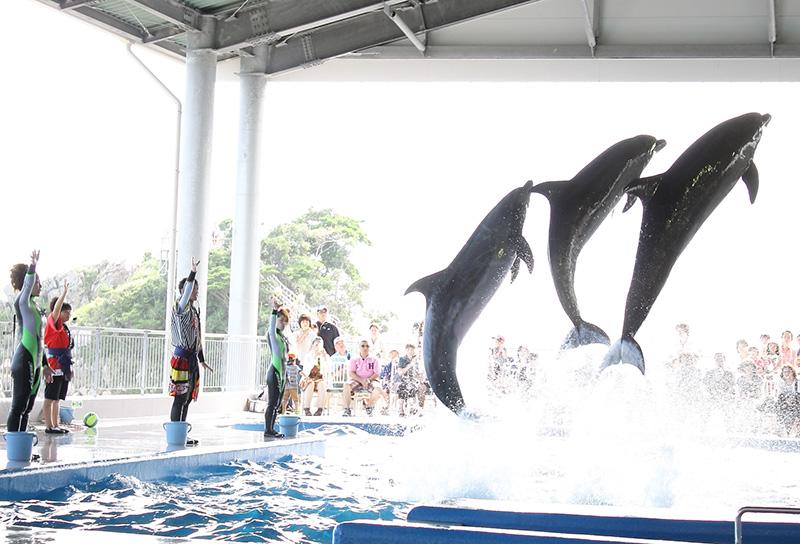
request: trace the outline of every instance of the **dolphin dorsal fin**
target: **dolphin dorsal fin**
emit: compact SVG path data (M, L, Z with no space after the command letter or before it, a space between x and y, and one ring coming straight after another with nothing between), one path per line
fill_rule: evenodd
M427 300L433 291L440 282L444 274L444 271L440 271L419 279L409 286L405 293L406 295L413 292L419 292L425 296Z
M624 192L627 194L627 200L623 209L623 213L629 210L633 205L637 197L641 200L643 205L646 205L657 189L659 183L662 179L663 175L639 178L634 180L626 187Z
M759 186L759 174L755 162L751 161L749 168L745 172L742 177L742 179L747 187L751 204L755 202Z
M556 194L560 193L561 186L566 183L563 181L545 181L547 182L542 182L534 186L530 189L531 193L537 193L542 195L549 200Z

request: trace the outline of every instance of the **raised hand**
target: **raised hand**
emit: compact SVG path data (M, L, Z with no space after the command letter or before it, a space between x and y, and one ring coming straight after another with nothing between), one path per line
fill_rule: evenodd
M280 309L281 305L281 304L276 297L273 296L272 301L273 309L277 311L278 310Z
M65 279L63 286L63 295L66 296L66 293L67 295L69 285L67 281Z
M38 250L33 250L31 254L31 263L32 265L36 265L38 261L40 253L40 251Z
M199 265L200 261L199 259L194 259L196 258L192 257L191 262L191 268L192 272L197 272L197 266Z

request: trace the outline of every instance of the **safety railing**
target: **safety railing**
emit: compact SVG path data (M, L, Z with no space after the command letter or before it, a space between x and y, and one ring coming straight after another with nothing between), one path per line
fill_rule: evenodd
M74 326L70 328L74 341L74 377L70 387L70 395L144 394L163 393L166 387L168 374L164 359L165 347L164 331L83 327ZM206 334L204 341L204 352L207 364L215 371L203 373L203 387L204 391L223 391L229 388L228 380L235 380L230 388L244 386L253 391L264 386L270 359L269 344L265 337L237 337L220 334ZM11 323L0 322L0 397L11 396L11 362L16 345ZM346 364L333 369L330 364L325 368L327 385L340 387L348 378L348 369ZM241 364L253 375L239 376L227 371L229 362L251 361L255 358L254 364ZM356 353L357 337L346 339L352 356ZM386 342L386 348L400 349L400 344Z
M735 544L742 544L742 518L745 513L760 513L783 514L787 514L800 515L800 508L786 507L772 507L746 506L739 509L735 521L735 533L734 538Z

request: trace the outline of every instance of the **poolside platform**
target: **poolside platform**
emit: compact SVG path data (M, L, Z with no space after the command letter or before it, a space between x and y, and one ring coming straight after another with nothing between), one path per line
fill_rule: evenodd
M143 480L154 480L236 461L271 462L287 455L324 455L325 438L313 435L289 439L264 441L263 435L263 415L235 411L224 416L199 415L188 418L193 427L190 436L199 440L199 445L185 448L168 447L162 425L168 418L161 416L146 418L101 420L93 430L80 425L69 426L71 433L64 435L45 434L41 425L34 425L39 443L33 450L40 459L27 463L7 461L5 451L0 451L0 497L4 499L38 498L50 491L75 483L100 480L115 473L133 476ZM252 425L261 432L243 432L234 427L238 424ZM0 450L5 448L5 441L1 441Z
M197 540L163 537L125 533L116 533L104 531L94 531L55 529L36 527L0 526L0 544L43 544L47 543L70 544L110 544L119 543L144 544L164 544L197 542Z

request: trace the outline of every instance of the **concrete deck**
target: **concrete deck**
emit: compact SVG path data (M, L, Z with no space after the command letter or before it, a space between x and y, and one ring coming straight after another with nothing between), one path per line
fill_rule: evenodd
M168 419L163 416L129 419L101 420L93 430L80 425L67 426L73 431L66 435L45 434L40 424L36 430L39 443L33 450L41 459L29 463L7 462L5 452L0 452L0 498L37 498L52 490L78 482L100 480L114 473L129 475L145 480L153 480L238 460L271 461L290 454L313 455L324 455L324 438L313 436L291 439L264 441L262 432L248 432L235 429L233 425L246 424L263 429L263 415L244 412L235 412L220 416L199 414L188 417L193 427L190 436L200 440L200 445L187 448L167 447L162 424ZM1 441L0 450L6 447Z

